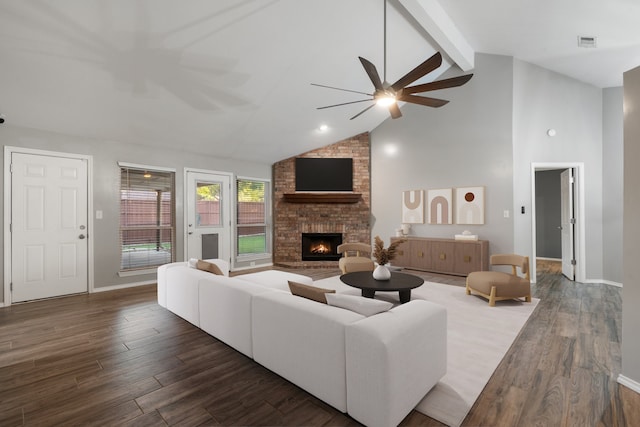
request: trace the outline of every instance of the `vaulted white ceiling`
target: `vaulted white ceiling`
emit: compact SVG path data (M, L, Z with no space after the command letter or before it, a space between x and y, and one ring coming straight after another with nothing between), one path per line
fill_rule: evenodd
M6 116L7 124L88 137L162 147L180 147L185 150L269 163L373 129L389 116L385 110L376 107L354 120L348 119L368 105L363 103L322 110L317 107L367 98L357 94L316 87L315 83L371 93L373 87L358 60L359 55L372 61L383 75L383 2L379 0L65 0L0 0L0 112ZM640 33L634 28L640 20L640 5L631 0L534 1L486 0L389 0L387 26L387 78L391 83L439 50L446 56L443 66L420 81L433 80L453 64L465 71L473 67L473 51L510 55L601 87L622 85L622 72L640 64ZM597 49L577 48L578 35L599 37ZM322 123L328 126L326 133L317 130Z

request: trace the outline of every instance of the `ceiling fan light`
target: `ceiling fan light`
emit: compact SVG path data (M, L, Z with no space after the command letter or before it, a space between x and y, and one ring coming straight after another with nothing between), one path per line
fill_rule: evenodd
M396 99L394 96L390 95L385 95L377 98L376 101L377 105L383 106L384 107L388 107L396 103Z

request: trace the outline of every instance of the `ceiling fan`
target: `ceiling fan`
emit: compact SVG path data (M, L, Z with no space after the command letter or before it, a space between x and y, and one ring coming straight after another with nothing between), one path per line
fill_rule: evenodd
M468 82L474 74L465 75L412 86L407 86L436 69L442 64L442 55L438 52L406 74L393 84L389 84L386 79L387 57L386 24L387 26L386 12L387 0L383 0L384 4L384 80L381 79L374 64L362 57L358 57L361 63L374 86L374 93L369 93L312 83L315 86L371 96L371 98L320 107L316 109L324 109L364 102L372 102L374 103L349 119L355 119L376 105L380 105L388 107L391 117L395 119L403 116L397 102L405 102L437 108L446 104L450 101L440 99L414 95L419 93L460 86Z

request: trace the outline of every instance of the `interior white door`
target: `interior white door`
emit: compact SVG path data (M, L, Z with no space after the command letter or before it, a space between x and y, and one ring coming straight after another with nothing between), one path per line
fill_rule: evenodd
M188 171L186 179L187 215L186 213L187 258L206 259L219 258L231 262L231 214L232 194L230 184L232 176L224 174Z
M574 220L573 186L574 180L573 173L573 169L569 168L561 173L561 238L562 260L562 271L565 276L571 280L575 280L574 234L575 218Z
M12 153L11 164L11 263L12 302L18 302L84 292L88 292L88 256L87 229L88 201L87 160L21 153Z

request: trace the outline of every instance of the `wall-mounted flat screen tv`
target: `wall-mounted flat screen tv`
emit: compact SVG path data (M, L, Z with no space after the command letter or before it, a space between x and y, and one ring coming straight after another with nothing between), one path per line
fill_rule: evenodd
M353 191L353 158L296 158L295 167L296 191L317 191L328 192Z

